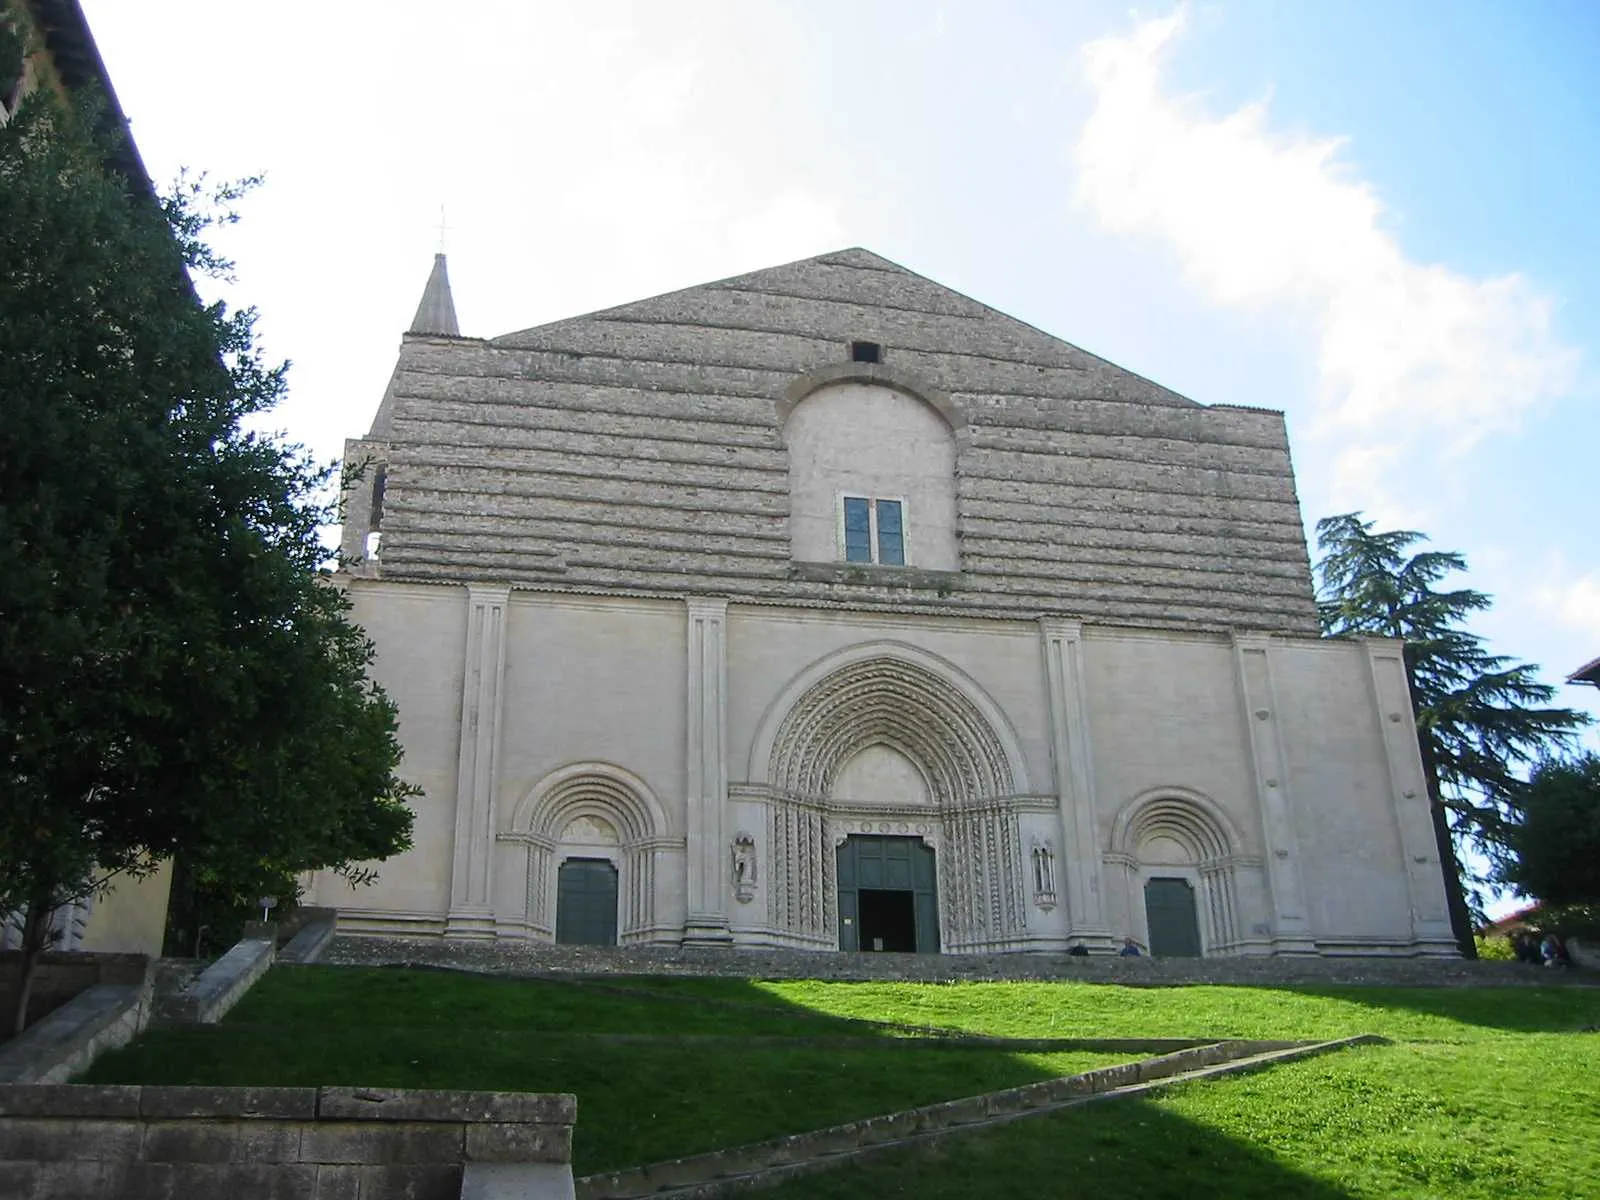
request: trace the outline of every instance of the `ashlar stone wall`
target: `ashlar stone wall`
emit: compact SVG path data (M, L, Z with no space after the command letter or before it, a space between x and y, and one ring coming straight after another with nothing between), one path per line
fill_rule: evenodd
M291 1196L311 1200L457 1200L475 1186L477 1197L515 1196L533 1200L571 1200L570 1152L577 1100L571 1095L413 1091L348 1088L236 1088L61 1085L0 1085L0 1194L15 1200L70 1196L84 1200L148 1200L155 1197Z

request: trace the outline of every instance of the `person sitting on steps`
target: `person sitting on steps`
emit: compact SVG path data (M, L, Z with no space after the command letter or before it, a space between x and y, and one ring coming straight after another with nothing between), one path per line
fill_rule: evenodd
M1122 957L1139 957L1143 954L1140 948L1133 938L1125 936L1123 945L1118 954Z

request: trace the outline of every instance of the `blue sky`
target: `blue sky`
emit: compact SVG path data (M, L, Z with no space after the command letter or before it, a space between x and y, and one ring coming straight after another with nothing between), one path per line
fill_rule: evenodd
M464 2L448 10L414 1L248 4L203 0L83 1L141 148L158 181L185 167L268 177L224 245L241 264L233 298L259 306L268 351L295 361L282 427L329 458L367 428L428 269L444 204L451 271L464 333L490 335L847 245L863 245L1203 402L1261 405L1287 411L1306 519L1357 508L1464 553L1497 607L1478 624L1498 652L1541 664L1551 683L1600 653L1600 558L1592 464L1600 437L1596 374L1600 351L1600 6L1576 0L1192 3L1129 10L1124 4L802 0L747 3ZM1600 714L1600 691L1563 686L1561 701Z

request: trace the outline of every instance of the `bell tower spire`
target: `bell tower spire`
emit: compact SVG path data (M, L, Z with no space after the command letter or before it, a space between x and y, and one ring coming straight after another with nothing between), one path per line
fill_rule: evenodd
M433 266L419 305L408 332L416 334L430 334L457 337L460 333L448 278L445 253L435 253Z

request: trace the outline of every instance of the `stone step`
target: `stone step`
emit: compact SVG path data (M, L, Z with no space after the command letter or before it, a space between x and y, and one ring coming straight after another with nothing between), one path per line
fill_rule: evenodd
M1438 958L1354 957L1223 957L1207 959L1075 957L1063 954L941 955L686 947L663 945L607 947L561 946L521 939L447 939L340 934L326 947L320 962L345 965L413 965L512 975L605 977L650 975L854 981L1072 981L1147 986L1188 984L1433 986L1438 985L1595 984L1600 977L1589 971L1553 972L1525 964Z
M1249 1071L1357 1045L1384 1042L1373 1034L1320 1042L1230 1041L1211 1043L1144 1060L837 1125L815 1131L621 1171L592 1175L576 1180L576 1200L639 1200L644 1197L704 1200L773 1185L788 1177L829 1169L880 1154L933 1144L943 1139L1098 1100L1140 1096L1177 1083Z

